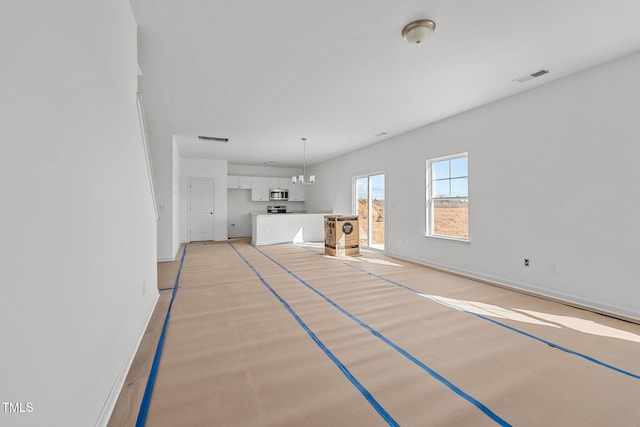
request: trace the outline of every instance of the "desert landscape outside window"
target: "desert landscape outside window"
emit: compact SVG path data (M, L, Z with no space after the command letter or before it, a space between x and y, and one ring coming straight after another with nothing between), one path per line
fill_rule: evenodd
M385 175L381 173L354 178L354 210L359 220L359 229L360 245L380 250L384 250L385 238Z
M469 240L469 206L468 185L469 181L468 166L468 153L454 155L430 160L427 161L427 235L437 237L444 237L465 240Z

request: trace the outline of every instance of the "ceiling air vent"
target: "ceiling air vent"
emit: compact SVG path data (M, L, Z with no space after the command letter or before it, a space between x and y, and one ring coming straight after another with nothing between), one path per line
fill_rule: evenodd
M520 77L513 80L515 82L523 83L532 79L540 77L549 73L550 71L547 69L541 69L526 75Z
M206 136L198 136L199 139L204 140L214 141L223 142L227 143L229 140L229 138L216 137Z

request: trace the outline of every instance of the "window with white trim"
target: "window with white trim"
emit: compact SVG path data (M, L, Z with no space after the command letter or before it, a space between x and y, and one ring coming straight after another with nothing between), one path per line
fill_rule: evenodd
M469 241L469 208L468 185L469 180L468 167L468 153L454 155L427 160L427 189L426 224L427 236L446 238Z

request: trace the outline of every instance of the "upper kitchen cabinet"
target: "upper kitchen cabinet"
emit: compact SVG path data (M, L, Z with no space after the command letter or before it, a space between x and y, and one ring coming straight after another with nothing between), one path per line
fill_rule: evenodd
M289 178L279 178L278 181L278 188L282 189L286 189L290 190L292 185L291 184L291 179Z
M252 177L248 176L238 176L228 175L227 188L230 189L252 189Z
M269 189L284 189L289 190L289 201L304 201L304 185L292 184L290 178L286 177L275 177L239 176L229 175L227 189L251 189L251 201L269 201Z
M268 182L268 185L269 189L280 189L280 178L276 177L269 177L267 178Z
M297 184L292 184L290 185L289 186L289 201L304 201L305 199L305 185Z
M251 192L251 201L269 201L270 178L264 177L253 177L252 181Z

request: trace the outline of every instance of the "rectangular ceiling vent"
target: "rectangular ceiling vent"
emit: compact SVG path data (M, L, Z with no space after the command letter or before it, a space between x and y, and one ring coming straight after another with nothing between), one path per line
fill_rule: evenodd
M227 143L229 140L229 138L216 137L206 136L198 136L199 139L203 140L212 141L223 142Z
M515 82L523 83L532 79L540 77L549 73L549 69L541 69L526 75L520 77L513 80Z

